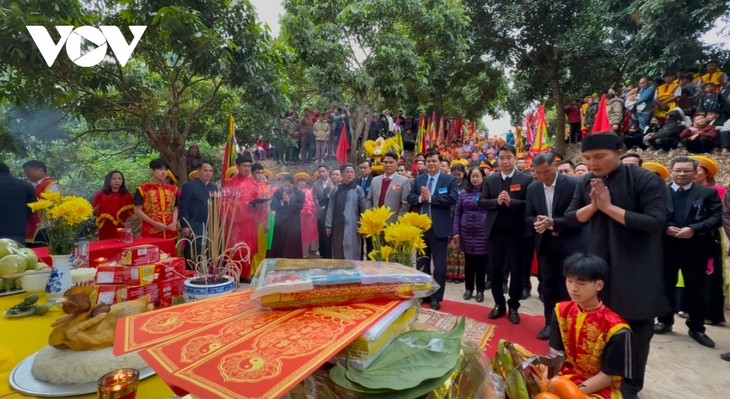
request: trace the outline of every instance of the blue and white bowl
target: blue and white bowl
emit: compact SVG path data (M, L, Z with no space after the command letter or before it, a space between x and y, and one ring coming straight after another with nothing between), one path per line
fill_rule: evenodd
M235 288L235 282L233 278L226 276L226 281L222 283L204 285L192 284L192 279L187 279L184 283L183 293L185 302L190 302L213 297L232 292Z

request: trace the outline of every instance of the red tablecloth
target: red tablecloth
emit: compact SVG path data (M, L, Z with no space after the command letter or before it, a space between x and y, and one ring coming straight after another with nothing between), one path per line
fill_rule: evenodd
M130 243L125 243L117 239L93 241L89 242L89 259L93 264L93 260L102 257L112 260L118 257L123 248L136 245L151 244L158 246L161 251L173 256L177 256L177 253L174 239L149 238L137 237ZM48 251L48 247L33 248L40 261L44 262L49 265L52 265L52 261Z

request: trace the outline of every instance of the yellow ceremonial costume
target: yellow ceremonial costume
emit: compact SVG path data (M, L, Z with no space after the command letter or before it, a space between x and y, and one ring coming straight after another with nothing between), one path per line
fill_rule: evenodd
M661 118L665 118L667 113L676 107L678 102L674 101L666 103L670 98L674 97L674 94L680 86L678 83L673 82L663 84L657 87L657 99L662 102L666 104L667 108L663 110L657 108L654 112L654 116Z
M717 71L711 73L707 73L701 76L701 80L702 84L709 83L714 83L715 85L716 92L720 92L722 88L722 83L724 72L718 69Z

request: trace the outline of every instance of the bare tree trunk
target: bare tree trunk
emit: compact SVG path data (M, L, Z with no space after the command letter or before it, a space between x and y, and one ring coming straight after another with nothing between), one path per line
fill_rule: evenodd
M171 170L178 180L178 186L181 186L188 181L187 170L185 144L186 138L184 134L177 132L155 131L157 132L148 132L148 142L153 149L159 152L162 159L169 163Z

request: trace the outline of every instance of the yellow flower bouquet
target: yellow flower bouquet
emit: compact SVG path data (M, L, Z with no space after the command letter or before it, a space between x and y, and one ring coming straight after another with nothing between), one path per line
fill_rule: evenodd
M431 227L431 220L427 215L411 212L401 215L396 222L388 224L387 220L394 214L388 206L368 209L360 216L360 225L358 232L364 236L372 238L374 249L368 254L368 258L373 261L397 262L407 266L412 266L413 255L418 252L423 255L426 245L422 234Z
M88 220L93 214L93 207L87 200L81 197L73 196L63 196L58 192L49 192L41 194L41 199L33 203L28 204L32 211L39 213L44 224L49 240L49 253L55 255L65 255L70 253L74 248L82 223Z

